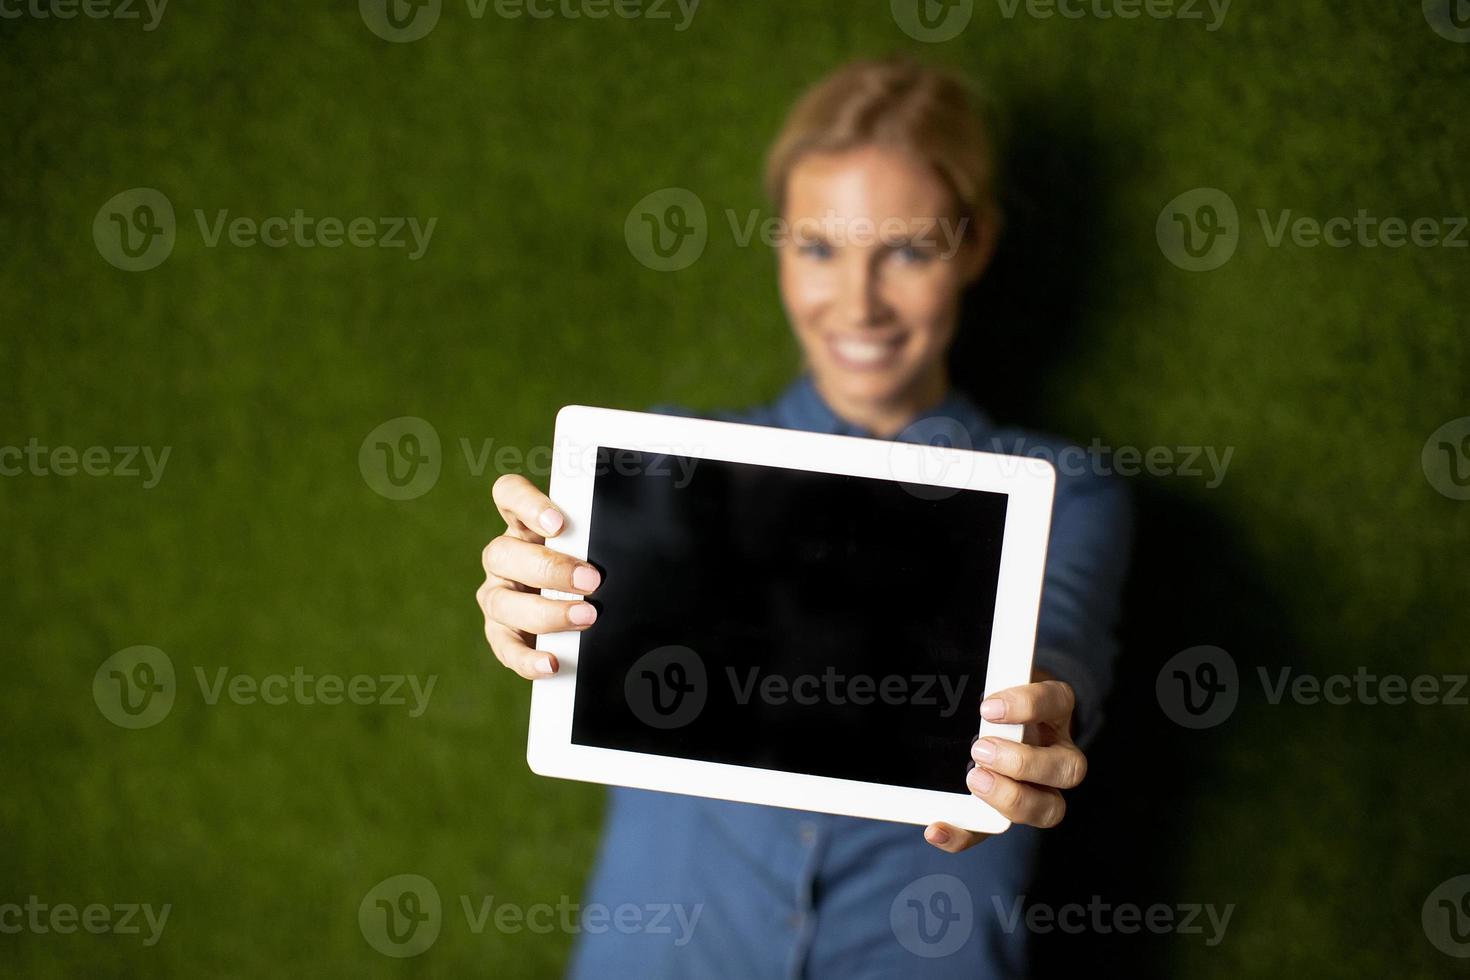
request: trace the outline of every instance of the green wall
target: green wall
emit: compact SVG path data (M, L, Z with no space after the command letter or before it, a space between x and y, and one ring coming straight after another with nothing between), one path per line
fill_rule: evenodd
M1037 936L1041 966L1108 963L1160 975L1448 973L1455 965L1420 924L1423 905L1440 882L1468 872L1465 706L1272 703L1256 673L1439 675L1465 671L1470 506L1420 452L1439 426L1468 415L1467 248L1273 245L1258 216L1452 218L1470 213L1469 45L1416 1L1234 5L1214 19L1047 17L980 0L962 33L933 44L906 35L886 2L703 2L683 31L678 20L503 17L450 0L425 38L398 44L377 37L354 2L168 5L158 21L34 16L0 19L0 446L107 447L170 449L160 479L31 471L0 478L4 562L0 902L171 904L158 943L136 935L0 934L0 970L25 974L344 974L550 975L561 967L572 938L468 929L458 895L529 905L578 896L597 840L601 789L532 777L523 760L528 688L493 661L473 601L482 544L501 529L478 452L544 446L560 404L736 406L771 398L796 370L766 249L736 243L725 214L763 207L758 177L763 148L799 88L849 56L903 52L980 75L995 95L1007 132L1009 236L991 277L974 296L955 372L1003 419L1113 446L1234 448L1219 485L1182 475L1135 477L1141 531L1117 694L1089 781L1053 840L1035 900L1235 904L1227 936ZM429 707L209 702L195 676L289 674L437 676ZM438 219L426 248L210 246L196 218L292 216ZM364 941L356 909L375 882L408 871L434 880L446 904L441 936L422 957L389 960ZM1196 732L1170 723L1153 694L1161 664L1200 643L1224 647L1240 670L1239 707L1221 724ZM138 644L162 649L178 674L173 709L155 726L128 731L105 718L91 684L107 656ZM707 211L708 244L698 261L668 273L639 264L623 235L630 208L666 186L692 190ZM1232 257L1207 272L1180 269L1155 234L1164 206L1192 188L1219 188L1238 209ZM441 440L438 481L414 499L388 499L358 465L368 432L400 415L426 419ZM107 262L109 218L103 203L140 186L161 191L177 216L172 251L153 269L127 272Z

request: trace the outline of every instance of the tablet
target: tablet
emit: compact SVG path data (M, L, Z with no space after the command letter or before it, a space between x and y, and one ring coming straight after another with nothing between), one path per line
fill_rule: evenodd
M978 734L1020 740L1022 727L982 721L977 709L985 694L1029 682L1056 474L1047 461L949 448L573 405L557 415L549 495L567 517L564 529L547 546L589 561L602 572L603 585L589 597L599 616L589 629L540 635L536 646L558 657L559 673L533 682L527 762L543 775L923 825L940 820L975 831L1000 832L1010 823L966 788L970 746ZM579 598L549 589L549 598Z

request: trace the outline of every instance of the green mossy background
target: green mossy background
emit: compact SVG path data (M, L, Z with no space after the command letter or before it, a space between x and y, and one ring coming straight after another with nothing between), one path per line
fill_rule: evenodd
M1434 886L1469 869L1466 707L1269 704L1254 672L1465 672L1470 504L1438 494L1420 470L1420 447L1443 422L1470 414L1466 249L1267 246L1255 213L1450 217L1470 213L1470 48L1435 34L1417 1L1234 5L1217 32L1198 21L1034 18L979 1L968 29L945 44L911 41L882 2L703 2L686 32L671 21L473 18L454 0L424 40L392 45L373 35L350 2L170 5L154 32L131 20L0 20L0 444L172 446L163 480L21 475L0 479L5 665L0 701L0 901L172 903L162 941L146 949L138 936L0 934L0 970L10 975L555 975L572 939L467 929L457 896L528 904L578 896L598 838L601 789L531 776L523 757L529 689L492 660L473 601L482 544L502 528L461 447L545 445L560 404L742 406L771 398L796 370L767 251L734 243L723 214L758 208L762 150L800 87L850 56L902 52L978 74L996 97L1008 138L1010 238L973 306L958 371L1001 419L1115 445L1235 447L1222 485L1181 477L1136 479L1141 532L1119 686L1086 790L1052 839L1036 900L1236 904L1225 941L1208 948L1200 936L1037 936L1039 970L1091 965L1168 976L1447 974L1460 964L1429 944L1419 914ZM205 704L192 672L288 673L299 664L310 673L438 675L430 710L415 720L402 708ZM437 216L429 250L206 247L192 215ZM1228 648L1246 678L1239 709L1218 729L1189 733L1166 722L1152 696L1158 666L1176 651L1205 642ZM357 905L373 883L401 871L427 875L445 898L445 925L432 950L405 962L379 956L358 931ZM710 242L701 260L676 274L644 269L623 242L624 217L639 198L666 185L693 189L710 213ZM99 663L135 643L163 648L180 672L177 705L157 727L127 732L103 719L89 693ZM1200 185L1225 189L1241 209L1239 251L1218 271L1189 274L1164 259L1153 234L1163 204ZM176 248L158 269L128 274L102 261L90 229L104 200L134 186L161 189L179 216ZM430 420L444 442L442 477L426 496L395 503L370 490L356 463L366 433L402 414Z

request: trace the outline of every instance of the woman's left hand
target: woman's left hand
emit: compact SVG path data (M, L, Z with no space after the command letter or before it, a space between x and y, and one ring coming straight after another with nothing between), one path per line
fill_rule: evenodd
M981 714L987 721L1024 725L1024 743L990 737L978 739L971 748L975 766L965 780L971 792L1014 823L1046 828L1059 824L1067 809L1061 790L1074 788L1086 777L1087 757L1073 742L1071 734L1075 697L1071 686L1038 670L1032 683L994 693L982 702ZM927 826L924 838L933 845L953 854L965 850L990 836L939 822Z

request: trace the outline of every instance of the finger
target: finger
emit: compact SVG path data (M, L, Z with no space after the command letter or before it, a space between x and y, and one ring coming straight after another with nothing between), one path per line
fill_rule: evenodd
M981 704L981 714L986 720L1011 724L1044 723L1055 725L1065 731L1064 722L1070 717L1075 707L1075 695L1070 685L1063 681L1046 680L1010 688L990 695Z
M1066 811L1066 803L1060 792L1054 788L1037 786L1019 782L1007 776L994 773L982 767L977 767L969 772L966 779L967 785L973 794L1015 823L1045 828L1053 827L1061 821Z
M505 474L498 478L492 488L492 497L499 512L509 528L528 531L537 536L553 536L561 531L565 523L563 515L541 491L525 477L518 474Z
M585 629L595 621L597 614L591 603L550 599L533 592L525 592L503 587L490 589L485 599L485 608L489 618L519 631L535 634Z
M982 738L975 742L971 750L972 757L978 765L1016 780L1044 786L1066 789L1074 788L1082 782L1087 772L1087 760L1085 754L1073 744L1061 744L1046 746L1029 745L998 738Z
M558 665L554 656L529 647L515 631L493 620L486 620L485 635L493 651L500 662L524 678L530 680L547 677L556 673Z
M547 588L582 595L592 592L601 584L601 574L590 564L542 545L506 535L491 540L482 553L482 563L487 574L536 589Z
M959 853L982 842L992 835L958 828L951 824L943 822L936 822L928 826L924 832L925 840L933 846L949 853Z

